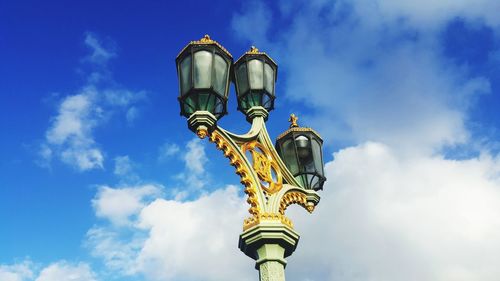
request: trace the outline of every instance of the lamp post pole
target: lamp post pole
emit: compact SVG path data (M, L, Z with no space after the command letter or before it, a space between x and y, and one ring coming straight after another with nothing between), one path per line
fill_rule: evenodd
M313 129L299 127L295 115L290 116L291 127L277 138L276 149L270 138L265 125L270 112L274 107L274 87L277 75L277 65L269 56L253 47L233 64L230 53L207 35L200 40L189 43L176 58L180 89L179 101L181 108L181 114L188 118L188 127L201 138L208 138L229 160L230 165L234 167L247 196L250 216L244 220L242 233L239 238L239 248L248 256L255 260L261 281L285 281L286 258L294 252L300 236L295 231L291 220L284 215L287 207L292 204L299 204L311 213L320 200L317 190L321 189L325 180L321 148L322 140ZM226 106L230 81L235 83L238 100L238 109L244 113L252 128L245 134L240 135L229 132L217 125L217 120L227 113Z

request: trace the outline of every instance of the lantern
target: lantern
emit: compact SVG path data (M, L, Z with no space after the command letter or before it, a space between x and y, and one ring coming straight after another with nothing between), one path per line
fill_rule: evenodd
M275 90L275 84L277 77L277 64L265 53L257 51L259 50L252 46L253 47L235 62L234 69L234 74L233 78L235 82L238 101L238 109L244 113L253 106L263 106L268 112L274 108Z
M298 118L292 114L290 120L292 123L289 129L279 136L276 141L276 149L279 155L289 170L295 178L304 188L308 189L319 190L323 188L323 185L326 180L324 176L324 165L322 153L322 140L316 132L310 128L299 127L296 122Z
M227 98L229 90L230 74L230 70L233 60L231 54L223 47L206 34L201 40L190 42L180 53L177 57L176 61L180 93L178 99L180 103L181 115L188 117L197 111L208 111L218 119L227 113Z

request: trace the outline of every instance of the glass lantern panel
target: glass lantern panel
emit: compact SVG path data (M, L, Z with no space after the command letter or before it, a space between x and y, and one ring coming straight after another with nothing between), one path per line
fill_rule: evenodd
M216 97L214 94L208 93L201 93L197 95L199 99L198 101L200 110L205 110L214 113L215 108L216 104Z
M319 142L315 139L312 142L312 146L314 162L315 168L317 172L321 175L323 175L323 166L322 155L321 146Z
M238 94L241 95L248 91L248 86L247 71L246 64L242 63L244 64L241 64L237 71L236 76L238 90Z
M272 68L269 64L266 63L264 66L265 84L265 89L269 94L274 95L274 72Z
M193 113L198 110L203 110L208 111L212 113L218 113L216 109L219 99L215 94L208 92L197 93L193 93L184 100L184 110L188 115Z
M223 104L219 99L215 107L215 112L218 113L222 113L224 109Z
M180 68L181 86L181 95L184 95L191 87L191 56L189 55L182 60L180 64Z
M311 189L313 185L312 184L313 181L315 176L314 174L306 174L308 186L309 186Z
M200 88L211 88L212 61L212 53L205 50L201 50L194 53L194 87L199 89Z
M258 92L251 92L246 96L246 99L245 103L247 107L246 107L247 109L252 107L253 106L259 106L263 104L261 102L262 94Z
M311 173L317 172L316 171L314 164L314 161L313 163L312 158L310 158L305 161L303 160L302 159L301 164L303 168L303 171Z
M295 143L299 160L300 163L303 169L303 171L308 171L305 166L309 165L313 164L313 163L310 139L304 135L300 135L295 138Z
M262 97L262 106L268 110L270 110L271 106L271 100L269 96L264 94Z
M255 59L253 59L248 62L249 73L250 87L252 90L256 90L263 89L263 62L259 60Z
M193 96L188 96L184 101L183 105L185 113L188 115L190 115L196 111L196 100L191 97Z
M311 189L316 189L318 188L319 178L317 175L311 175L309 183L311 185L309 185Z
M307 179L305 175L304 174L300 174L302 175L295 176L295 178L300 185L304 187L307 187Z
M226 61L219 55L216 54L214 60L214 76L215 74L214 81L214 90L222 96L225 96L226 94L227 79L228 73L228 65Z
M299 172L299 169L296 157L294 144L292 139L290 139L285 141L282 145L283 156L282 154L283 159L282 159L292 174L294 175Z

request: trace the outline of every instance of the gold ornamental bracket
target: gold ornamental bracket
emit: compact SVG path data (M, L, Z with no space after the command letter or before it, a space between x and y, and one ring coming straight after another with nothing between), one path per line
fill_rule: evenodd
M265 124L266 114L261 114L257 111L252 121L250 130L245 134L239 135L227 131L215 124L213 130L198 132L205 136L221 150L230 163L234 167L247 195L247 202L250 206L249 211L250 217L244 220L243 229L245 230L259 224L263 221L278 221L293 229L293 222L284 215L288 205L297 204L312 212L319 201L319 196L315 191L302 189L277 153L267 131ZM297 119L291 117L290 120L296 123ZM295 126L290 129L297 129Z
M250 157L252 160L252 166L258 177L261 181L260 187L268 194L272 194L277 192L282 189L283 183L281 170L269 151L269 149L259 142L255 140L248 142L243 144L241 148L243 154L250 153Z

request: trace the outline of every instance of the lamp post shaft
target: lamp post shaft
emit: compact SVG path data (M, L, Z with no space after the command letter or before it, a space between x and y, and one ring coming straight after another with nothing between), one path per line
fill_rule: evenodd
M248 256L252 258L256 261L255 267L259 271L260 281L285 281L285 272L286 262L285 258L291 255L294 251L298 243L299 237L298 233L286 225L274 220L263 220L257 225L246 230L240 235L239 248Z
M285 281L285 268L286 262L284 259L284 248L277 244L264 244L257 250L257 254L259 258L256 265L259 271L260 281Z

